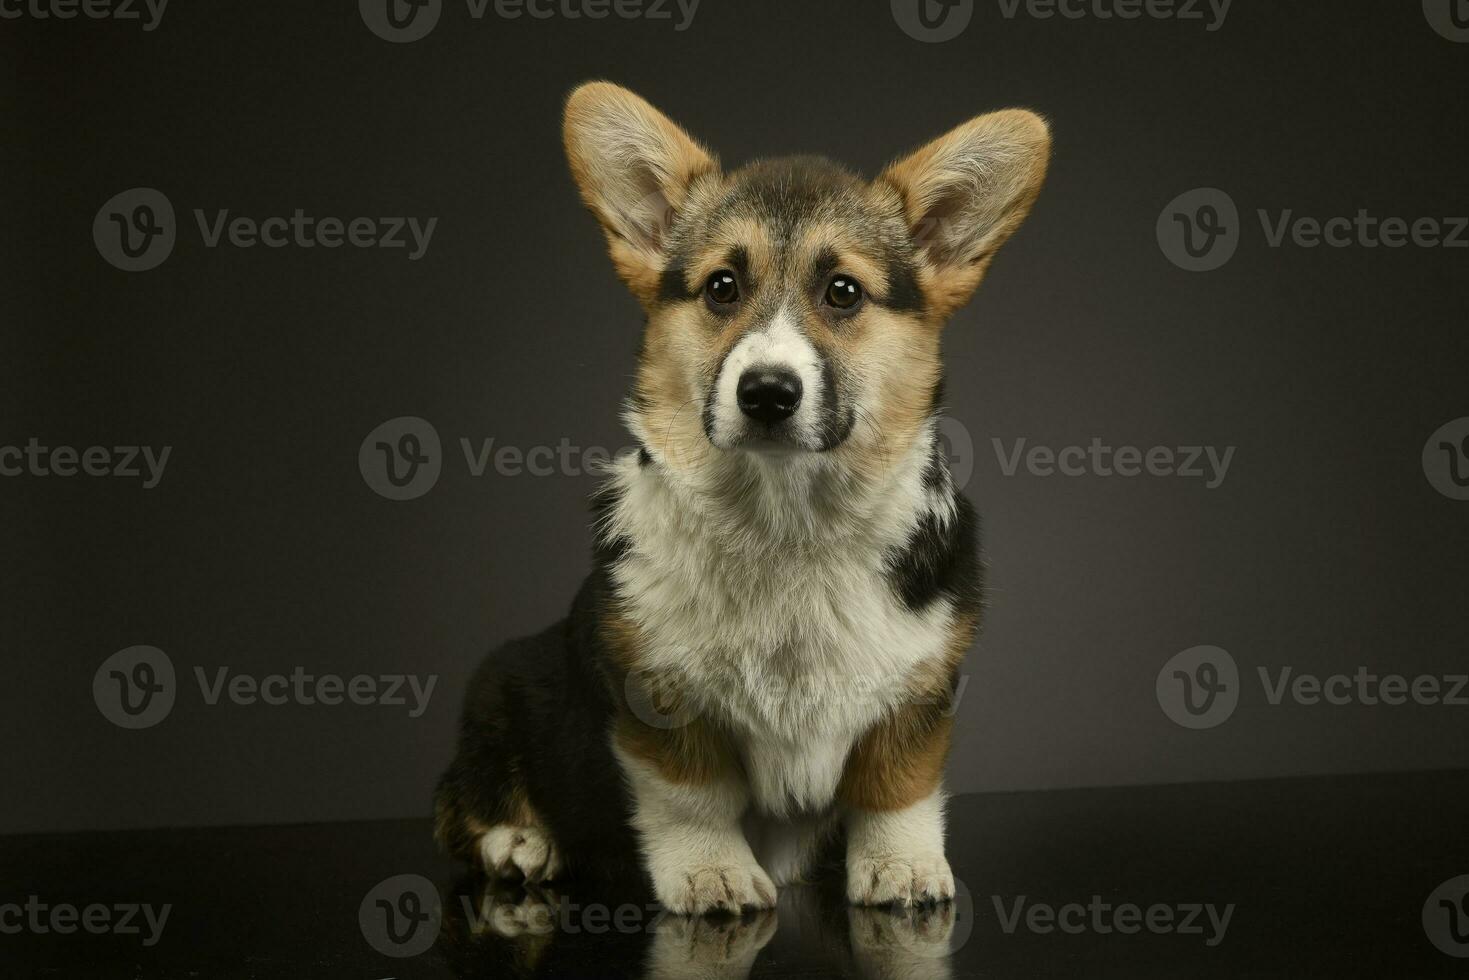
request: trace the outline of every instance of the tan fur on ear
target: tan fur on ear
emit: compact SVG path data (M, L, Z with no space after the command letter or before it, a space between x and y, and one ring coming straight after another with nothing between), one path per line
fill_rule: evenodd
M718 162L707 150L645 100L628 90L607 82L589 82L576 89L567 100L564 118L564 143L571 169L586 204L603 226L616 270L634 293L647 304L656 296L665 261L666 236L674 215L687 204L692 185L702 177L718 174Z
M925 259L921 275L928 300L938 315L945 318L968 300L981 280L995 252L1021 224L1031 208L1045 179L1050 153L1050 131L1043 118L1027 110L1008 109L974 118L890 166L877 182L891 187L897 194L915 240Z

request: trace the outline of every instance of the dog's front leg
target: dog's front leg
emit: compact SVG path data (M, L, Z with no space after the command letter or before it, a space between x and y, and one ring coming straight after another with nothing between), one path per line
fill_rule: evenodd
M944 854L943 793L936 789L927 797L901 810L889 811L849 810L846 817L848 840L847 862L848 898L857 905L914 905L951 900L954 895L954 879Z
M950 719L923 708L901 709L867 734L849 757L840 790L847 836L847 891L849 900L856 905L914 905L951 900L955 892L954 879L944 853L944 795L940 781L950 739Z
M749 792L733 760L711 729L700 721L681 729L660 731L632 722L638 729L622 727L612 744L633 796L633 821L657 899L674 914L700 915L718 910L739 914L744 909L773 908L776 900L775 886L755 858L740 825L748 804Z

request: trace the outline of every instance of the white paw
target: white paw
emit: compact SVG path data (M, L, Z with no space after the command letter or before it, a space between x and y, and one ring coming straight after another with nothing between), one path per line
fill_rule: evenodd
M873 906L893 904L908 906L950 901L955 895L954 877L942 853L915 855L848 855L848 898L855 905Z
M480 854L487 873L501 877L520 877L531 883L553 880L562 872L562 864L554 842L544 831L536 827L521 827L502 824L494 827L482 836L479 844Z
M684 868L654 875L654 888L659 901L671 912L678 915L701 915L718 911L740 914L743 910L774 908L777 890L766 872L752 861L747 863L712 864Z

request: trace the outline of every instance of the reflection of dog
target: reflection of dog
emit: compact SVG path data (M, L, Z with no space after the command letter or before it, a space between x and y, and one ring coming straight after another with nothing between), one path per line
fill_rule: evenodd
M573 173L606 234L615 268L647 311L646 331L626 419L641 448L617 460L598 499L597 561L566 622L492 655L471 683L457 755L437 792L438 833L445 847L498 873L538 880L641 863L660 902L677 913L773 906L776 884L797 880L835 827L845 829L849 900L860 905L948 900L954 883L944 855L941 776L950 737L949 703L956 667L977 630L981 588L975 514L954 486L936 432L941 403L940 327L967 300L1036 197L1048 162L1049 131L1035 114L1012 109L972 119L866 182L819 158L762 161L726 174L708 152L642 99L607 83L582 86L566 105L565 136ZM652 702L627 696L650 683L658 690Z
M957 908L954 903L889 909L849 906L831 889L802 886L785 890L776 910L757 910L741 916L690 917L669 915L653 905L620 904L604 895L602 902L540 886L519 887L502 879L462 880L446 913L446 940L440 947L456 975L482 980L590 975L643 977L647 980L746 980L763 950L790 975L859 977L868 980L950 980Z

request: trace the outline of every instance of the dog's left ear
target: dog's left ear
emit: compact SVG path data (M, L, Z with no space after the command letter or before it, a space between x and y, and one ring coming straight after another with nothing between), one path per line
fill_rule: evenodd
M718 162L707 150L641 97L628 90L606 82L590 82L576 89L567 100L564 121L564 142L572 172L585 202L604 228L615 267L634 294L647 304L656 296L666 260L666 236L678 211L687 204L691 187L699 178L718 175Z
M1050 129L1041 117L1027 110L1010 109L976 117L890 166L878 180L897 191L912 235L923 257L925 290L936 315L946 317L967 302L983 276L995 252L1021 224L1033 204L1044 180L1050 156Z

